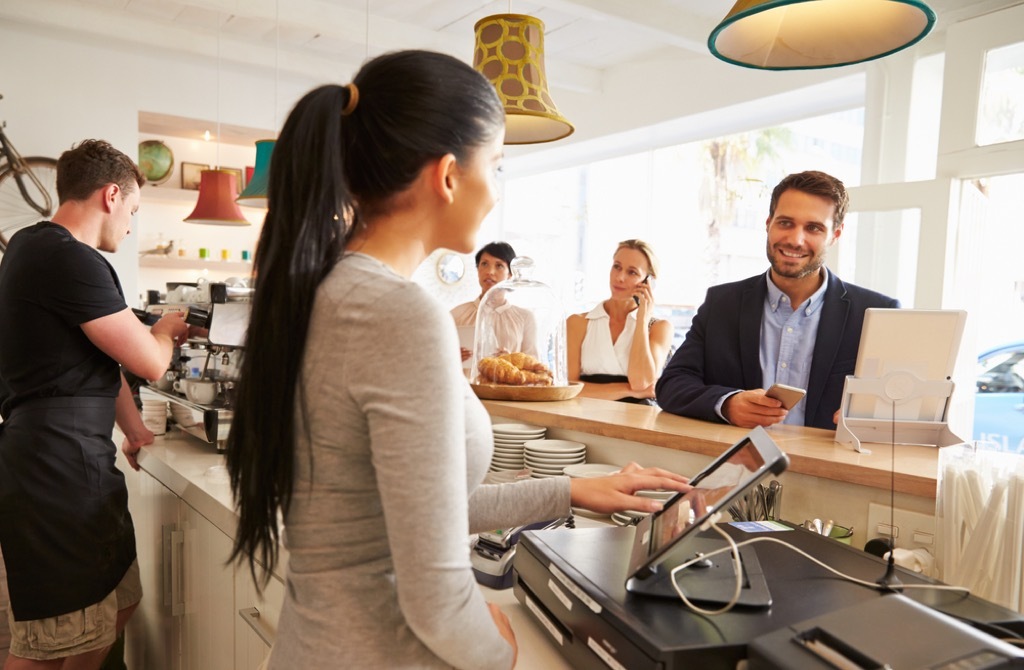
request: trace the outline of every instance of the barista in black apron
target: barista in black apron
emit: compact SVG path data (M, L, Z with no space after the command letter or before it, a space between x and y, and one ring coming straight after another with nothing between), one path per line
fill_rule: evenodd
M14 235L0 265L0 307L8 318L0 328L0 372L8 389L0 409L5 421L0 426L0 540L8 576L12 611L16 620L41 619L83 608L104 598L117 584L135 558L134 532L127 508L127 492L123 475L115 466L116 448L111 440L121 376L118 363L92 344L81 329L80 324L127 308L113 268L93 249L77 241L66 228L46 221Z
M134 531L128 510L125 478L115 464L116 448L111 439L116 418L133 446L153 441L122 384L121 365L152 378L167 368L175 342L187 337L187 327L179 317L166 317L148 331L128 309L115 271L97 250L113 252L130 228L143 178L131 159L104 142L89 140L60 156L56 180L61 203L51 222L42 222L14 234L0 262L0 483L0 544L6 565L12 618L11 655L31 660L77 657L100 660L139 598ZM60 630L74 617L85 623L99 616L101 623L80 635Z
M111 397L36 398L18 405L0 427L0 541L7 570L12 609L17 620L41 619L84 608L101 600L116 587L136 556L134 532L127 506L127 492L123 475L115 465L116 448L110 439L115 417L115 399Z

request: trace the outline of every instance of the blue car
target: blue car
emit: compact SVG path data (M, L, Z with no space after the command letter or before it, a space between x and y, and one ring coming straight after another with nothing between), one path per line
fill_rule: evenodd
M1000 346L982 353L978 358L979 370L975 400L974 433L975 440L995 443L1001 451L1024 454L1024 340Z

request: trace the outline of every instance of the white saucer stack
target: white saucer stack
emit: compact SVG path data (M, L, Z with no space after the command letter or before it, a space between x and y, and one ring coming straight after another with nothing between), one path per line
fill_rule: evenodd
M626 510L626 511L614 513L611 516L612 521L621 526L630 525L634 525L638 520L650 515L649 513L640 511ZM637 496L655 499L661 501L664 505L675 493L674 491L658 490L638 490L636 493Z
M618 473L621 469L620 466L597 463L584 463L571 465L564 467L564 474L572 478L589 478L605 476Z
M634 525L641 519L649 515L647 513L630 510L621 512L616 512L611 514L611 518L614 523L620 526L625 526Z
M524 460L526 467L531 469L533 477L538 478L558 476L562 476L565 467L577 464L583 464L586 460L586 445L582 443L568 440L537 439L524 442Z
M546 428L523 423L503 423L493 425L494 449L490 471L517 471L524 468L524 441L542 439L546 433Z

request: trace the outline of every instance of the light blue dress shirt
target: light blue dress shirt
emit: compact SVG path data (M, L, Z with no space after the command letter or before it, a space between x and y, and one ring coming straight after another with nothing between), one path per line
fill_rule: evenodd
M762 372L763 387L767 389L775 382L807 390L815 344L828 280L828 272L823 268L825 274L822 286L794 311L789 299L772 281L769 273L766 277L768 288L762 321L759 356ZM783 424L804 425L806 398L802 398L788 413Z
M828 271L823 266L824 280L817 291L794 311L788 297L771 280L770 273L766 273L767 293L763 309L760 338L759 358L762 372L762 385L766 390L775 382L807 390L823 301L828 284ZM806 397L790 410L782 423L796 425L804 425ZM717 414L725 420L722 410L723 402L736 392L723 396L716 405Z

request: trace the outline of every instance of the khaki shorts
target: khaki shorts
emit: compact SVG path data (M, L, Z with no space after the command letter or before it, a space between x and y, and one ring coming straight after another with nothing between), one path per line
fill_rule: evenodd
M116 623L117 612L141 601L142 589L137 559L132 564L116 588L101 601L78 611L38 620L15 621L12 610L8 608L8 619L11 633L10 652L13 656L36 660L45 660L69 657L109 646L115 642L117 636Z

